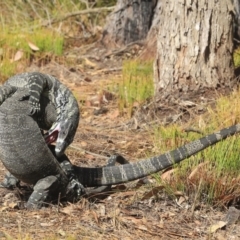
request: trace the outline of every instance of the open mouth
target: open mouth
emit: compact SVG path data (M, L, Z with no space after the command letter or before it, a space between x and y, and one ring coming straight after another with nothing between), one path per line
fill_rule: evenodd
M59 134L58 130L53 131L50 135L47 131L46 135L45 133L44 136L45 141L48 145L56 141L58 137L58 132Z
M44 134L44 138L47 145L48 143L48 145L56 141L58 137L60 130L61 130L60 123L56 123L54 128L53 126L48 132Z

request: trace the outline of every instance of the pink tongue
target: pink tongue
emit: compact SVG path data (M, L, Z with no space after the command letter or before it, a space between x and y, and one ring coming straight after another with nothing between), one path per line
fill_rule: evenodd
M51 133L52 134L47 135L48 133L44 136L45 140L46 143L49 144L50 144L56 141L58 136L58 131L55 131Z

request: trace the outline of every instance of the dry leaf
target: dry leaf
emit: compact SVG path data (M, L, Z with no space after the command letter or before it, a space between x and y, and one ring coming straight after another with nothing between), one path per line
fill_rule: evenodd
M162 229L164 229L164 223L162 219L161 219L159 224L157 224L158 227Z
M83 141L80 142L81 147L85 147L89 144L87 142Z
M85 62L85 65L89 65L87 66L94 68L98 65L96 64L88 59L89 58L84 58Z
M8 204L9 207L13 209L18 208L18 204L16 202L12 202Z
M168 212L170 211L166 212L165 213L161 215L161 217L167 219L171 217L176 216L176 214L172 212Z
M210 162L208 161L201 163L195 167L193 171L192 171L188 177L189 180L193 180L196 176L197 178L197 174L200 173L204 166Z
M73 206L72 205L68 205L68 206L63 208L61 211L63 213L68 215L72 215L73 211Z
M139 102L135 101L133 104L133 107L139 107L140 106Z
M100 216L102 217L106 215L106 209L105 205L101 204L100 203L99 210Z
M10 61L13 62L20 60L23 56L24 52L22 50L18 50L15 55L13 59Z
M94 160L96 157L90 154L85 154L85 158L89 160Z
M95 211L91 211L92 214L97 224L99 223L98 215Z
M210 233L214 233L215 232L219 229L220 229L228 224L227 223L226 221L220 221L215 224L212 225L212 227L211 225L209 229Z
M55 225L53 223L49 222L47 223L40 223L40 226L45 227L49 227Z
M160 190L164 189L164 186L159 186L152 189L152 190L145 194L142 198L142 200L148 199L157 194Z
M60 229L59 231L58 229L58 234L64 237L66 236L66 232L62 229Z
M102 94L103 94L103 100L107 102L111 100L113 100L114 96L115 95L111 92L104 90Z
M176 169L171 169L165 172L161 175L161 179L165 181L169 182L173 176L173 174L175 170Z
M2 212L10 208L6 206L5 206L0 208L0 212Z
M86 117L89 113L86 111L82 111L81 115L82 117ZM91 105L92 104L88 105L91 106ZM88 103L89 103L89 102L88 101ZM87 107L87 104L86 105Z
M30 48L34 51L39 51L40 50L36 45L29 41L28 40L28 44Z
M118 109L114 111L108 114L108 115L110 119L114 119L118 117L120 113Z
M181 191L176 191L174 192L175 196L184 196L184 193Z
M88 77L86 77L85 76L84 81L88 82L92 82L92 79Z
M148 228L146 226L142 225L138 225L137 228L141 230L148 231Z
M85 103L86 108L87 107L91 107L92 106L92 102L90 100L86 100Z
M186 199L186 198L182 196L181 195L177 202L178 204L179 205L180 205L187 200Z
M97 95L96 95L89 97L86 101L86 103L85 101L86 106L98 106L102 103L101 99L102 98Z
M109 217L115 217L120 215L121 211L119 208L117 208L115 209L108 214Z

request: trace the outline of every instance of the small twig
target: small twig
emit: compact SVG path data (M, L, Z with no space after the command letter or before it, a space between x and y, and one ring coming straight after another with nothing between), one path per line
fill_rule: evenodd
M182 131L189 132L195 132L203 135L204 133L201 131L200 130L189 127L189 128L182 129L184 130Z
M142 46L146 43L145 42L144 40L137 40L139 41L135 41L130 43L118 50L116 50L110 53L105 55L104 57L106 58L111 56L112 55L116 56L117 55L121 54L125 52L132 46L136 44Z
M58 196L57 209L58 214L60 211L60 203L61 197L61 193L59 193Z
M41 19L42 19L42 18L38 13L35 7L32 3L31 0L27 0L28 3L36 15Z
M195 195L193 203L191 209L191 216L193 217L194 216L194 212L196 205L197 200L199 196L203 180L202 178L201 178L199 183L197 191Z
M98 70L96 72L92 73L93 76L96 75L103 73L105 74L113 72L121 71L122 69L122 67L117 67L115 68L104 69Z
M100 8L87 9L83 10L74 12L67 14L61 18L57 19L53 19L41 24L40 26L44 27L50 25L54 23L60 22L67 19L68 18L79 15L89 14L98 13L104 11L110 11L114 10L115 7L102 7Z

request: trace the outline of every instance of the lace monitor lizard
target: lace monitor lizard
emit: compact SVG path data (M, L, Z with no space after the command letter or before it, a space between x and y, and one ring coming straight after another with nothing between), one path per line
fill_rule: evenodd
M26 205L27 208L40 208L45 200L55 198L60 192L64 197L66 194L68 199L78 199L81 194L86 193L84 188L75 175L73 167L66 155L57 156L55 152L55 147L51 145L47 145L41 133L41 129L47 130L57 120L57 115L55 107L47 96L41 95L39 100L40 104L39 116L28 116L29 105L27 101L17 101L28 94L28 89L24 88L18 88L11 96L5 99L0 107L0 158L9 172L6 175L4 180L0 185L1 187L12 188L22 181L34 186L34 190ZM107 161L107 166L113 166L117 162L121 164L127 163L126 159L112 157ZM102 186L87 191L87 194L93 194L105 191L110 188ZM0 92L8 92L12 90L12 86L6 85L0 88Z
M61 156L64 152L67 147L71 144L75 135L79 122L79 116L80 116L78 104L74 96L70 90L56 78L50 75L37 72L29 72L25 73L18 74L8 79L4 84L4 88L0 88L0 106L4 100L10 96L19 88L25 88L29 91L19 100L29 99L30 110L29 111L29 115L41 116L39 115L40 109L40 99L41 95L46 96L54 106L57 112L57 116L56 120L52 125L45 137L48 144L56 141L56 146L55 151L57 156Z

